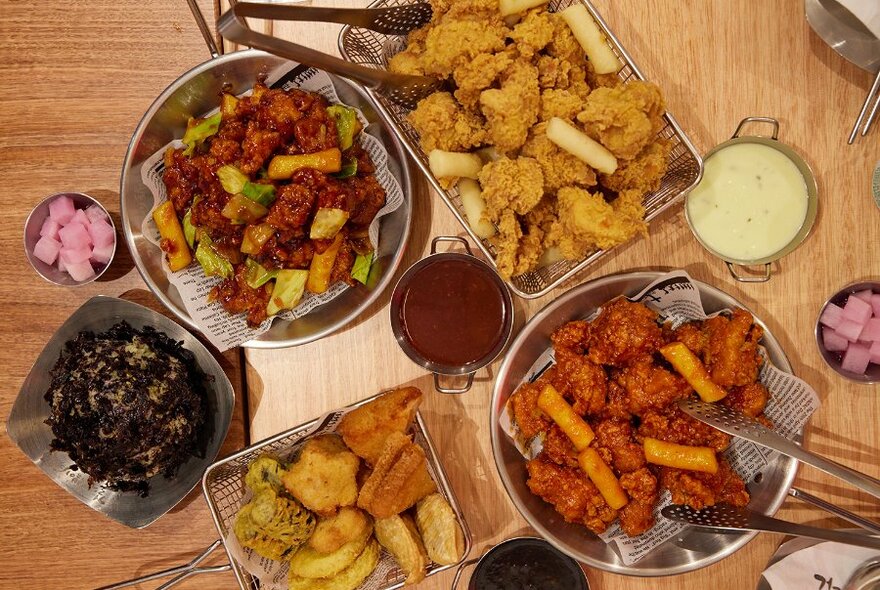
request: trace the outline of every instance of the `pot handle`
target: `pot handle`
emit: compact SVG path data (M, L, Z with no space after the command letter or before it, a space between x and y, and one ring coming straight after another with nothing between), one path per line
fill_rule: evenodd
M471 250L468 242L466 239L456 236L438 236L433 239L431 245L431 250L430 252L432 255L437 253L437 245L441 242L448 242L461 243L469 255L473 256L473 252Z
M457 567L455 575L452 583L451 590L457 590L458 584L461 576L465 568L475 564L482 558L473 558L469 560L463 562Z
M770 279L771 273L770 269L771 265L770 263L764 263L764 271L762 275L756 276L743 276L736 273L734 265L730 262L726 262L727 268L734 279L740 282L747 283L761 283L766 282Z
M747 123L768 123L773 127L773 131L771 137L774 140L778 140L779 126L779 121L772 117L754 116L750 116L741 120L734 133L732 139L740 137L742 129Z
M463 388L449 388L443 387L440 383L440 374L436 373L433 373L434 379L434 386L437 391L444 394L463 394L469 391L472 386L475 373L473 372L467 374L467 381Z
M214 38L203 14L198 5L197 0L187 0L187 2L199 29L207 45L213 59L221 56L221 54Z

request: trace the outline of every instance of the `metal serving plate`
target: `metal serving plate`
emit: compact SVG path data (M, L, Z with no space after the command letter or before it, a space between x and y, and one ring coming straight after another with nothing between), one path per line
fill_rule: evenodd
M347 412L370 402L383 394L379 393L342 409L273 436L250 446L209 466L203 476L202 487L213 518L233 570L242 590L259 590L260 582L235 559L226 544L226 538L231 533L237 513L242 505L246 490L243 480L249 465L262 454L271 453L286 459L317 430L326 428L338 412ZM426 452L429 473L452 508L462 529L465 542L465 548L458 563L449 565L430 564L427 569L427 576L456 567L470 552L472 543L468 526L441 463L420 413L417 413L413 426L413 441L421 446ZM380 585L381 590L392 590L403 587L406 574L396 567Z
M705 567L730 555L750 541L757 533L714 533L689 527L633 565L626 566L612 547L582 526L565 522L552 506L530 492L526 484L528 477L524 459L499 424L499 417L505 410L507 400L528 373L537 358L549 348L551 331L565 322L586 317L598 308L619 295L634 295L663 274L658 272L636 272L608 276L585 283L570 290L537 313L526 325L512 344L498 371L490 412L490 431L495 462L506 491L524 518L545 538L563 552L593 567L616 573L639 576L662 576L682 573ZM759 480L747 483L752 498L749 507L773 515L783 503L796 474L797 461L781 455L761 473ZM746 308L731 296L707 284L696 281L704 308L709 313L736 306ZM780 370L791 373L791 366L779 343L757 316L754 320L764 329L763 344L772 363Z
M199 329L187 312L176 288L170 283L162 266L163 252L142 235L141 223L153 207L153 196L141 180L141 169L144 161L173 139L182 137L189 118L215 109L222 89L227 88L235 95L250 90L258 77L289 61L261 51L247 50L228 54L203 63L178 78L152 104L135 130L125 157L120 184L120 205L125 239L140 274L158 299L182 321L194 329ZM370 124L365 131L381 140L389 155L389 169L399 183L405 199L398 209L380 219L380 238L374 263L376 282L368 288L358 286L347 289L339 296L295 321L275 320L270 330L242 346L254 348L280 348L307 343L331 334L356 318L376 300L390 283L403 255L411 224L410 179L402 146L394 133L377 114L369 97L355 84L330 74L340 100L361 109Z
M234 404L234 391L222 368L201 342L174 321L143 306L124 300L97 295L86 302L56 331L37 359L22 386L6 424L7 433L15 443L36 465L62 488L93 509L129 527L144 528L171 509L197 485L205 469L215 458L229 428ZM150 326L181 342L184 348L192 352L198 365L207 377L205 384L208 405L206 422L200 442L204 450L204 457L192 456L181 466L177 475L169 480L159 474L149 480L149 495L144 498L135 492L118 492L99 484L88 486L88 474L71 469L72 462L67 453L50 451L50 443L54 436L45 421L49 417L50 407L43 397L51 384L50 373L66 343L83 331L103 332L123 320L138 329Z
M643 201L646 211L646 220L651 221L695 186L702 174L702 161L696 149L672 115L667 112L664 116L665 124L658 135L670 141L672 146L667 171L658 190L645 196ZM405 147L433 188L442 198L469 236L480 248L486 257L494 262L495 250L491 243L476 236L466 220L462 203L456 188L444 189L430 171L427 156L420 147L419 136L407 120L410 111L372 90L365 89L381 113L401 138ZM338 45L343 57L358 64L383 69L387 68L388 59L405 48L405 37L384 35L364 28L347 26L341 30ZM521 297L531 299L540 297L571 277L598 262L609 250L598 250L588 254L580 261L562 261L512 278L508 283L512 291ZM646 79L644 75L598 13L589 0L552 0L549 4L550 11L558 11L579 2L585 6L602 29L611 47L623 65L617 76L623 81ZM375 0L369 7L380 7L413 4L412 0Z

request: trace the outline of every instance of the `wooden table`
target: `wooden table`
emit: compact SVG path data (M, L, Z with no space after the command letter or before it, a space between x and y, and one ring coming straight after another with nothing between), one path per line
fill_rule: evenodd
M781 120L781 139L799 151L812 166L820 186L820 211L813 233L800 249L780 261L769 284L743 285L732 280L721 262L707 254L690 234L679 205L652 225L650 238L620 248L592 270L536 302L516 301L518 326L561 292L590 278L623 271L677 267L730 293L757 313L781 341L798 375L813 385L824 402L808 429L808 447L880 478L876 455L880 440L878 387L848 384L822 364L812 337L818 307L831 292L851 281L880 277L880 214L870 199L870 173L880 154L880 128L852 147L844 141L873 77L840 59L807 27L800 0L707 2L699 0L596 1L596 5L647 76L662 86L670 109L702 153L730 136L742 117L768 114ZM90 192L117 211L117 175L131 130L154 96L180 73L208 56L183 2L163 0L148 5L127 0L81 5L48 1L31 10L0 0L0 67L8 90L0 105L0 167L8 181L1 201L13 220L0 228L0 238L10 260L0 292L6 348L0 353L7 384L0 395L0 412L5 419L26 371L53 330L83 301L95 293L117 294L144 287L123 252L109 279L75 291L46 285L27 267L20 245L21 225L32 204L46 194L70 188ZM359 321L330 338L286 351L245 351L249 437L255 441L372 394L399 385L416 385L426 393L423 413L471 528L475 554L508 536L531 532L504 492L494 466L488 434L488 405L497 363L479 373L472 392L458 398L433 393L431 377L405 357L389 332L387 292ZM0 446L0 587L88 588L186 561L215 537L204 503L194 493L180 509L143 531L129 531L89 511L55 487L2 436ZM704 570L670 578L638 579L589 570L593 589L751 588L782 537L761 534L737 554ZM413 193L413 229L403 268L423 256L433 235L464 233L439 199L419 180ZM813 469L802 467L796 485L867 516L880 517L877 503ZM275 24L275 33L335 53L337 25ZM780 513L781 518L826 526L842 526L819 511L792 501ZM235 588L230 574L188 580L181 588ZM441 574L418 586L427 589L449 588L451 574ZM225 450L244 444L244 427L238 423ZM342 0L332 5L363 4Z

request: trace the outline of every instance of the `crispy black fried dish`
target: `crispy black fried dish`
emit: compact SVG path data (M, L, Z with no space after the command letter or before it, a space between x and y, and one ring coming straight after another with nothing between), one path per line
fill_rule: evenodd
M198 369L192 354L166 335L148 326L139 331L123 321L102 333L82 332L72 341L68 342L51 372L52 384L44 396L52 409L46 422L54 433L51 450L67 452L77 467L89 475L89 483L102 482L119 491L136 491L147 496L149 478L160 473L167 477L174 476L183 462L198 451L197 443L205 418L207 404L202 375Z

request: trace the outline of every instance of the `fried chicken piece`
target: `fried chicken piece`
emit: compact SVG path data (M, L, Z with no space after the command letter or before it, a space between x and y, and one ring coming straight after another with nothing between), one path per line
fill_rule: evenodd
M261 129L253 121L248 124L245 138L242 143L242 153L238 165L239 169L245 174L252 175L262 168L267 159L282 144L282 135L278 132Z
M661 409L681 399L688 397L694 391L684 378L654 363L651 357L644 357L631 363L626 367L615 372L614 379L623 386L627 393L627 407L632 414L640 415L649 409Z
M762 359L758 351L758 342L763 334L762 328L755 323L751 313L737 307L729 318L721 315L707 319L704 324L708 337L708 345L704 355L704 360L713 382L722 387L743 386L756 381Z
M619 297L604 305L599 315L592 323L590 333L589 357L594 363L621 367L637 359L650 355L659 347L661 340L661 331L656 322L657 314L646 306L631 302L624 297Z
M425 152L437 149L452 151L464 151L482 144L486 138L485 122L477 115L466 111L459 106L449 92L437 92L420 101L414 111L409 114L409 120L420 136L420 143Z
M292 183L279 187L277 198L264 221L279 230L291 230L302 226L306 223L312 212L312 208L317 198L317 193L304 185Z
M588 321L580 320L568 322L556 328L551 335L551 341L555 351L566 350L579 354L583 354L588 343L590 324Z
M540 202L544 194L543 185L543 175L540 164L534 158L519 157L515 160L503 158L487 164L480 170L479 181L483 190L482 195L486 203L489 221L498 222L502 212L511 210L515 213L522 215L526 214Z
M641 196L634 191L622 192L613 202L608 203L600 193L590 193L586 190L574 187L563 187L557 192L559 221L551 230L550 241L556 244L564 257L570 260L578 260L596 249L607 249L627 241L637 234L647 235L647 225L644 220L644 208L641 204Z
M481 93L479 101L481 111L486 118L488 134L487 141L502 152L509 153L518 149L525 143L530 128L537 120L540 107L540 94L537 69L526 60L520 59L512 64L502 77L501 87L486 90Z
M615 418L628 421L632 418L628 408L628 396L626 390L614 380L609 380L607 388L608 390L606 406L602 414L602 418Z
M404 433L408 431L414 419L422 398L422 391L413 387L405 387L388 392L370 402L359 407L344 415L336 429L351 450L370 465L374 465L384 449L386 439L393 433Z
M327 434L309 438L304 445L297 460L290 465L286 473L282 477L282 481L287 491L309 509L321 515L333 515L339 507L353 505L358 497L358 488L356 477L360 464L359 458L348 449L340 437L334 434Z
M531 491L553 506L563 517L568 522L583 524L590 530L598 534L604 532L609 524L617 517L617 511L609 507L598 490L585 474L579 469L560 466L540 456L526 464L529 475L527 485Z
M614 88L619 86L624 83L619 77L617 72L604 74L596 74L590 62L585 63L585 71L586 79L590 86L594 88Z
M555 28L551 13L546 12L542 7L528 11L525 17L513 27L513 31L508 36L514 41L519 52L523 57L530 58L548 45L553 38Z
M575 37L568 25L558 13L550 13L549 16L554 28L554 32L551 40L546 47L546 53L550 56L566 61L574 66L585 67L587 63L584 50Z
M672 338L670 342L678 341L682 343L697 356L702 356L708 344L708 337L706 333L703 329L702 322L688 322L681 325L672 332Z
M642 195L655 191L660 188L661 181L666 172L672 145L668 140L659 140L649 144L633 160L621 162L615 172L610 175L600 174L599 178L603 186L608 189L617 192L628 190L635 190Z
M385 518L398 514L414 505L423 498L436 491L436 486L427 469L427 460L424 450L407 436L395 431L386 440L385 446L370 475L364 483L357 498L357 506L365 510L375 518Z
M454 94L456 99L465 107L473 109L477 108L481 92L491 87L502 73L513 63L514 56L509 52L502 52L493 54L483 53L476 56L471 60L457 67L453 72L453 77L457 88Z
M659 88L653 84L641 81L634 81L612 88L597 88L590 93L585 102L584 109L576 118L583 123L588 134L602 144L618 158L628 160L638 155L656 135L663 126L662 116L665 111L665 104Z
M533 158L539 163L543 174L544 191L548 193L555 193L565 186L577 186L585 188L595 186L597 181L595 171L583 161L560 148L546 137L547 124L542 122L534 126L530 131L528 141L522 146L521 155Z
M513 421L518 427L519 431L526 440L531 439L549 428L551 422L537 406L537 399L545 382L542 378L535 382L521 384L511 396L508 403L508 410Z
M496 11L495 17L482 20L462 20L454 18L448 13L434 26L429 30L425 40L425 49L419 58L425 74L447 79L454 69L472 60L479 54L492 53L503 50L508 31Z
M672 499L674 503L687 505L697 510L720 503L726 503L736 506L746 506L750 498L743 481L724 458L719 458L719 468L717 473L711 474L702 472L688 471L665 467L660 467L660 480L662 485L672 493Z
M725 450L730 444L731 436L687 415L676 406L670 406L661 410L647 410L641 417L641 422L637 430L638 437L648 437L683 445L709 447L719 453Z
M583 109L583 99L575 93L567 89L561 89L549 88L542 91L541 96L541 107L539 117L541 121L548 121L555 116L566 120L572 120Z
M763 412L771 395L766 387L760 382L756 382L741 386L733 386L728 391L728 395L721 400L721 404L737 410L748 416L755 418L760 416Z
M430 29L430 25L426 25L418 29L415 29L409 32L405 49L391 57L388 62L388 70L395 73L414 75L425 75L421 59L424 49L424 41Z
M506 279L529 271L536 267L544 250L544 232L538 225L527 225L525 233L519 219L514 212L508 209L501 213L501 217L497 224L498 233L490 239L496 250L496 257L495 261L499 274Z
M568 386L565 388L573 402L572 406L575 412L581 415L595 415L601 412L606 403L607 383L607 375L601 366L592 362L588 357L565 349L557 349L556 354L556 366L558 373L558 378L564 380Z
M628 473L641 469L645 464L645 456L642 446L635 441L630 421L625 419L612 418L601 421L594 425L594 430L596 437L594 446L608 449L611 456L610 465L620 473Z
M619 479L621 485L631 500L620 510L619 517L621 527L628 536L636 536L645 532L654 525L653 511L659 494L657 479L646 466L635 471L621 475Z
M545 434L542 444L542 456L551 461L560 465L578 469L578 452L571 440L559 426L554 423L550 425Z

